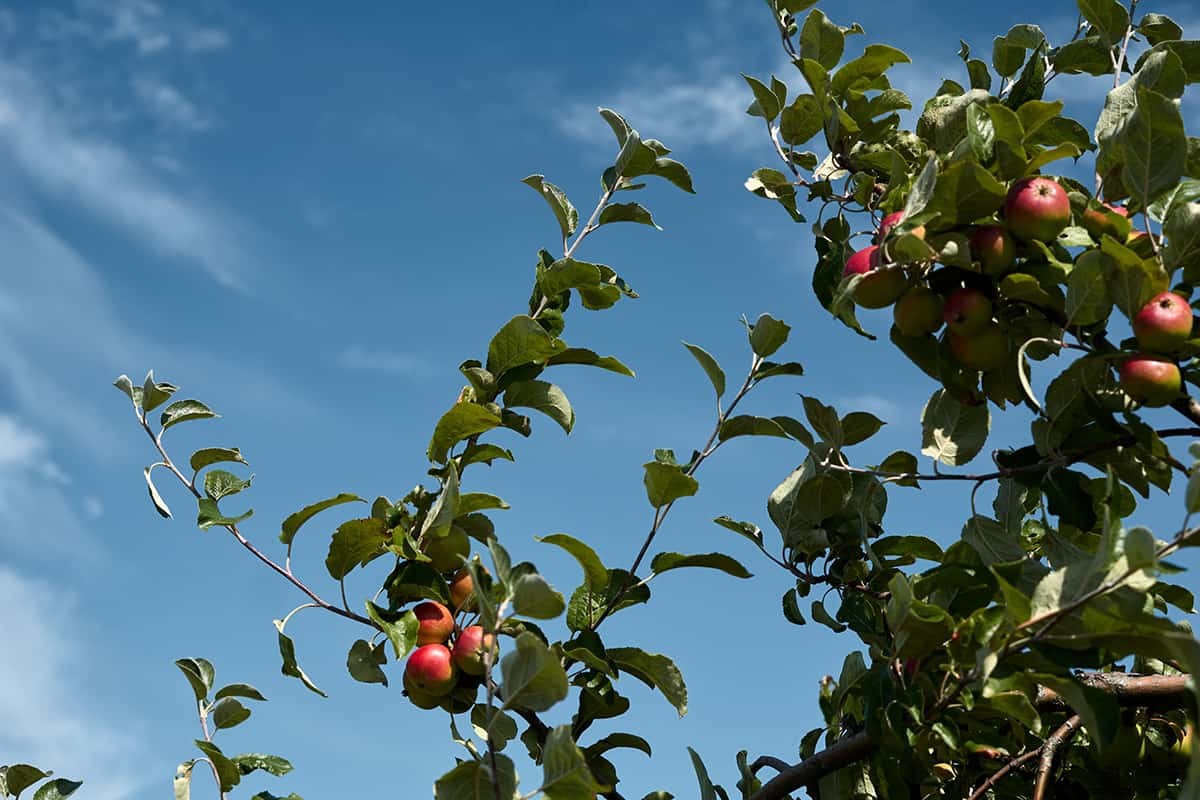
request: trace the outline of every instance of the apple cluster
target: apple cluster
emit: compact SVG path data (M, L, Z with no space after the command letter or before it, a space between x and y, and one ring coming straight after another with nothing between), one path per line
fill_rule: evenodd
M455 689L465 689L472 695L481 684L486 670L486 660L490 658L494 663L498 649L494 636L485 632L481 625L459 626L449 608L437 601L424 601L414 607L413 612L418 621L417 646L408 657L403 678L405 692L412 703L420 708L429 709L442 706ZM455 574L449 585L452 605L457 613L470 611L474 587L470 573L464 569Z
M1037 242L1050 247L1072 221L1072 201L1061 184L1046 176L1029 176L1011 183L1000 214L963 230L948 232L927 242L934 253L953 240L957 264L968 262L984 279L930 282L931 262L905 263L890 255L899 233L926 241L925 225L902 229L906 213L898 211L885 215L871 245L852 253L844 264L843 279L858 277L850 286L850 294L856 305L873 310L892 306L895 328L904 337L929 337L940 333L943 350L961 367L985 374L1005 367L1012 352L1009 334L994 305L1002 301L996 288L1003 277L1021 269L1021 257L1034 253ZM1147 407L1165 406L1180 396L1183 381L1175 357L1191 335L1194 316L1186 299L1176 293L1164 292L1151 299L1131 320L1138 349L1117 362L1120 386L1131 399ZM1144 258L1152 254L1156 244L1145 232L1131 230L1125 207L1093 203L1077 214L1077 221L1097 243L1107 235ZM1076 258L1076 266L1087 259L1106 258L1099 248L1089 248ZM964 241L970 253L961 253Z

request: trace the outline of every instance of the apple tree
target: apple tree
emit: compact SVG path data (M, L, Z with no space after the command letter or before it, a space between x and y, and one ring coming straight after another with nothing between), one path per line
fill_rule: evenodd
M275 621L283 673L319 695L286 626L297 612L335 614L357 633L346 666L359 682L401 685L417 716L448 714L462 754L432 788L437 799L671 797L667 792L626 789L609 754L620 747L652 753L623 690L631 678L654 688L683 715L689 702L684 677L669 657L614 635L604 622L652 601L650 578L672 570L701 567L747 578L747 568L726 553L676 553L669 540L669 512L697 491L702 466L733 438L771 436L795 442L798 467L787 476L763 476L766 514L738 508L714 521L752 543L782 586L782 615L799 626L811 620L846 636L848 656L818 688L822 724L767 754L740 753L712 771L692 752L702 800L820 798L1200 797L1200 756L1192 750L1200 646L1182 615L1194 611L1184 552L1200 543L1200 446L1200 399L1191 299L1200 277L1200 139L1187 136L1181 98L1200 77L1200 46L1166 15L1110 0L1081 0L1072 37L1056 42L1035 24L1017 25L995 39L989 60L962 46L963 80L945 80L922 106L892 85L887 73L910 57L882 43L845 55L864 30L829 18L810 0L767 0L792 73L748 80L749 113L764 122L764 152L780 163L753 171L745 186L813 231L813 293L851 337L890 327L877 357L909 360L933 393L912 428L920 452L897 451L878 463L855 463L852 447L876 435L883 421L864 411L841 412L813 395L773 416L746 413L743 402L762 382L800 377L786 323L768 313L746 324L749 368L733 382L712 354L688 344L719 400L711 432L689 455L656 449L643 467L649 531L626 564L606 565L588 543L557 532L540 540L578 560L583 582L561 593L529 562L512 563L482 465L503 465L520 455L492 438L502 430L529 436L549 422L569 432L577 420L558 378L567 364L631 374L621 361L566 338L567 321L581 309L599 311L638 295L613 267L584 260L587 240L612 223L655 224L633 192L650 184L694 190L687 168L613 110L600 110L617 143L597 201L585 220L562 189L538 174L524 180L552 212L552 246L537 251L528 307L497 315L497 333L459 367L465 383L428 437L428 474L398 499L341 493L310 502L282 522L277 545L252 539L241 450L212 445L179 459L169 451L171 428L216 414L155 377L116 380L155 454L144 483L159 514L172 516L161 478L179 484L202 529L223 529L268 570L296 588L302 602ZM195 766L206 764L224 798L255 768L282 775L290 765L275 756L225 754L210 734L245 721L258 690L242 683L215 689L212 664L196 657L178 662L194 693L204 738L176 778L176 797L188 797ZM962 533L948 542L888 529L888 497L934 482L962 485ZM332 526L321 582L292 570L291 547L333 513L354 509L352 517ZM1071 119L1055 92L1067 75L1105 82L1106 99L1088 120ZM994 414L1029 419L1028 442L984 452ZM1160 532L1124 523L1143 502L1176 509L1179 525ZM352 602L345 578L375 561L389 566L381 586ZM35 774L16 764L0 794L17 796ZM619 718L627 731L597 736L592 724ZM909 109L921 110L913 131L902 128Z

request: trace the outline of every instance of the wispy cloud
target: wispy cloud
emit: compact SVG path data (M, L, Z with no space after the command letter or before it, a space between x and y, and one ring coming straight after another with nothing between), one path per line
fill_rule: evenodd
M41 18L41 34L45 39L80 41L99 47L130 45L140 56L147 57L161 54L178 47L188 52L209 52L229 47L231 35L222 28L197 22L188 15L150 0L77 0L73 13L49 12Z
M0 720L0 751L8 763L31 763L65 777L85 780L81 795L96 800L133 800L147 787L147 767L138 734L142 721L128 716L129 704L124 704L114 717L98 708L88 680L89 671L80 667L102 646L80 631L78 603L58 586L24 576L0 564L0 621L7 643L0 664Z
M210 126L211 122L207 114L201 110L178 89L161 79L141 74L133 79L132 85L136 95L151 115L165 125L192 131L204 130Z
M411 376L423 373L428 369L428 364L420 358L406 354L377 349L370 349L357 346L347 347L339 356L337 364L346 370L380 372Z

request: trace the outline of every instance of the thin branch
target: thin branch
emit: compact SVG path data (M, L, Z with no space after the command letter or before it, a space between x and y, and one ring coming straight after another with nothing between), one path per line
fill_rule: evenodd
M1046 795L1054 765L1054 761L1059 748L1069 741L1079 729L1081 717L1077 714L1070 718L1048 736L1042 746L1038 769L1033 794L1033 800L1045 800Z
M1044 744L1011 760L989 777L969 796L968 800L982 800L991 788L1012 771L1022 766L1038 756L1042 751Z

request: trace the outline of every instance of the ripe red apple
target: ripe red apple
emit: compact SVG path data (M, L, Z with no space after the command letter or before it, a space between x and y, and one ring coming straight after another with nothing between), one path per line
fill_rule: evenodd
M464 568L455 573L449 584L449 589L452 607L456 611L471 610L476 606L473 598L474 586L474 581L469 571Z
M1016 244L1005 228L997 225L986 225L975 229L969 240L972 258L980 263L982 270L985 274L996 276L1003 274L1013 265L1016 257Z
M422 645L447 642L454 629L454 619L446 607L440 603L432 601L425 601L414 607L413 611L419 623L417 644Z
M1163 292L1156 296L1134 315L1132 322L1132 326L1139 345L1143 350L1161 353L1171 353L1178 349L1191 335L1193 324L1192 310L1184 298L1172 292Z
M486 634L481 626L475 625L463 629L456 639L452 652L453 660L457 667L465 673L471 675L483 675L485 671L485 665L484 660L485 652L490 650L494 661L496 650L494 638L491 634Z
M1123 224L1118 220L1112 219L1110 215L1114 214L1124 218L1128 217L1127 207L1102 204L1102 208L1098 209L1089 207L1081 215L1081 223L1094 241L1099 242L1106 233L1120 243L1127 237L1128 224Z
M1166 406L1180 395L1182 385L1181 374L1177 365L1171 361L1158 356L1139 353L1126 359L1121 365L1119 371L1119 381L1121 386L1128 395L1136 401L1148 407L1159 407Z
M951 331L947 337L947 344L952 356L965 366L983 372L991 371L1003 366L1008 351L1007 340L998 324L989 323L981 330L968 335L961 335Z
M409 700L417 707L426 710L437 708L441 703L443 697L430 694L418 688L409 677L406 670L403 680L404 688Z
M881 222L879 229L874 239L875 244L882 243L894 227L904 220L904 211L897 211L886 215ZM913 228L910 233L924 240L926 230L924 225L920 225Z
M944 300L926 286L918 285L908 290L895 305L893 310L896 327L905 335L915 337L933 333L942 327Z
M843 277L858 275L864 276L853 289L853 299L860 306L873 309L885 307L895 302L906 289L908 281L904 272L896 267L884 267L880 265L881 252L878 246L872 245L853 253L846 261L843 272Z
M977 289L969 288L960 288L950 295L944 306L944 319L951 331L961 336L967 336L983 330L992 319L993 306L988 297Z
M1067 193L1056 181L1044 177L1034 176L1016 181L1011 187L1005 200L1004 214L1009 230L1020 239L1052 242L1070 221L1071 209Z
M462 566L470 551L470 542L465 530L456 525L452 525L445 536L437 537L429 537L423 544L423 552L430 557L432 566L442 573L453 571Z
M437 697L446 695L454 688L456 677L451 651L443 644L427 644L419 647L410 654L405 667L405 681L420 692Z

